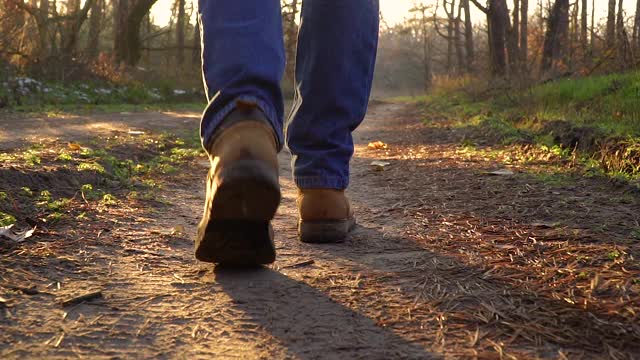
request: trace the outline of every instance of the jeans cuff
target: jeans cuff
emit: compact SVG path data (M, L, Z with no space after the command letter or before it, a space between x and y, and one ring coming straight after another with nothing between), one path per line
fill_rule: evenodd
M348 187L349 183L349 178L338 177L307 176L309 177L304 176L304 177L295 177L295 183L299 189L329 189L344 190Z
M215 101L215 98L208 106L203 115L201 125L201 139L202 145L208 152L208 145L212 142L217 130L223 121L237 106L237 101L244 101L256 104L265 115L272 127L276 135L276 139L278 151L280 151L284 142L282 125L277 120L278 117L275 108L267 102L254 96L239 96L228 102L225 106L218 110L213 115L209 114L209 110Z

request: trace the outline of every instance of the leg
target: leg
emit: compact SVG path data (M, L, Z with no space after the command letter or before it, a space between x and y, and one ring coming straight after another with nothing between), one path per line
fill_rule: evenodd
M201 126L202 143L209 155L211 167L207 181L205 208L196 239L196 256L199 260L229 265L252 265L269 263L275 261L275 249L270 221L274 216L280 201L277 154L282 142L283 101L279 85L284 69L284 50L279 0L200 0L199 13L203 39L203 71L209 104L203 115Z
M346 189L349 182L349 162L353 153L352 133L364 118L371 89L377 46L379 22L379 0L307 0L303 5L297 57L296 78L296 98L293 113L289 119L286 134L288 146L293 154L294 176L297 186L302 189L315 188Z
M276 132L279 148L282 143L283 100L280 88L280 83L284 71L285 61L280 4L278 0L244 0L240 1L220 0L199 0L199 11L202 39L202 64L204 81L209 104L203 116L201 127L201 137L205 148L210 144L219 127L227 115L234 110L236 100L242 100L255 103L264 113Z
M366 112L371 89L377 46L379 23L379 0L307 0L303 5L297 57L296 78L296 96L294 110L288 122L286 136L288 145L293 155L294 180L299 189L298 203L300 218L298 231L302 242L338 242L344 240L356 222L344 192L349 183L349 163L354 151L352 133L362 121Z

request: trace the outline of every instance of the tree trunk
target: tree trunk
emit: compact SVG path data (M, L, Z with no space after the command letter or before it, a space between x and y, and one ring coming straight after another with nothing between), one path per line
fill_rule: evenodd
M519 44L519 40L520 38L519 34L520 28L520 0L513 0L514 6L512 15L513 19L512 26L513 35L515 39L516 45Z
M618 10L616 22L616 42L619 43L623 41L624 35L624 28L625 24L624 17L624 13L623 0L619 0L618 6Z
M615 47L616 23L616 0L609 0L608 5L608 12L606 30L606 38L605 36L606 47L611 49Z
M573 8L570 15L570 41L568 45L568 59L567 63L571 65L571 66L575 66L577 57L576 52L579 48L579 38L580 34L579 25L579 1L575 1L572 5L570 4Z
M126 0L119 0L118 13L119 18L116 18L118 25L114 40L114 52L115 60L119 63L123 63L130 66L135 66L139 62L141 55L140 29L142 21L156 1L157 0L131 0L131 4Z
M64 22L62 37L62 41L63 56L72 56L76 51L76 49L79 27L76 32L76 26L77 24L76 19L80 13L80 0L68 0L67 3L66 15L69 19Z
M49 28L49 0L41 0L40 3L39 16L36 17L36 21L38 29L39 39L39 46L37 56L41 58L46 58L50 53Z
M461 6L463 6L465 19L465 41L466 63L466 68L467 72L471 73L474 69L475 53L473 35L473 27L471 19L470 8L469 0L461 0Z
M458 7L458 13L454 23L454 38L457 61L458 72L462 73L466 72L466 63L463 49L462 38L461 25L462 9L461 2Z
M637 52L640 48L640 0L637 0L636 4L636 8L633 27L633 46Z
M176 26L176 31L177 53L176 60L178 67L179 72L184 64L185 37L185 20L186 16L185 9L185 0L177 0L178 4L178 10Z
M590 56L592 56L595 48L596 33L595 32L595 0L592 0L591 24L590 35L591 35L590 40Z
M69 9L69 11L74 11L69 13L64 27L65 31L63 38L62 51L63 56L67 57L71 57L75 54L80 30L88 16L89 11L98 0L86 0L82 9L79 8L80 3L79 0L73 4L73 9Z
M551 72L553 74L559 72L563 66L567 38L568 34L569 16L569 0L556 0L549 15L548 24L543 47L543 54L541 67L543 73L547 73Z
M123 52L123 54L126 52L125 45L120 43L124 41L124 33L126 30L126 18L129 12L129 0L112 0L113 14L114 49L114 53L117 59L119 51Z
M513 21L512 26L509 18L508 22L507 41L507 46L509 59L510 73L514 75L520 74L519 63L519 44L520 10L520 0L514 0Z
M581 17L580 24L581 22L580 31L580 45L582 53L583 64L587 64L590 58L589 54L588 29L588 0L582 0L581 3L582 8L581 9Z
M469 0L487 16L488 34L491 73L494 78L502 77L506 75L507 65L506 49L507 39L507 33L510 26L510 20L506 0L490 0L487 7L483 6L478 0Z
M447 0L443 0L444 4L444 8L448 18L447 25L447 34L446 38L447 44L447 55L446 68L447 74L451 75L453 71L453 53L454 47L453 28L454 24L453 13L454 9L453 8L455 4L455 0L452 0L450 6L452 7L447 11Z
M89 20L89 27L88 42L86 51L88 59L94 59L98 56L99 50L99 39L102 28L103 19L104 13L104 0L96 0L92 8Z
M433 81L432 63L431 50L431 40L429 36L429 29L427 25L427 19L424 7L422 11L423 12L422 17L423 56L424 78L424 82L425 94L431 89Z
M288 79L293 82L295 78L295 66L297 42L298 27L295 21L299 10L299 0L290 0L289 9L286 14L285 25L286 47L286 64L285 73Z
M192 62L195 66L196 65L200 64L201 60L201 31L200 26L199 17L196 17L196 21L195 26L193 39Z
M520 56L521 68L524 73L528 72L527 71L528 65L528 6L529 8L528 0L521 0L521 4L520 41Z
M489 7L489 14L490 18L489 25L490 52L492 68L492 72L494 76L501 77L506 75L507 65L506 51L507 43L507 34L509 26L509 21L508 10L506 0L491 0Z

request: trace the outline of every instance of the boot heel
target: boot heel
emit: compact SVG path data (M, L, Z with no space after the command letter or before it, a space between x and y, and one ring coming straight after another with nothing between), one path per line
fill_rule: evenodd
M309 221L300 220L298 226L298 232L300 240L305 243L340 243L345 241L349 233L352 231L356 224L354 219L348 219L346 220Z
M208 175L206 206L204 215L199 225L196 240L195 256L198 260L233 266L245 266L267 264L275 261L275 247L273 241L273 231L270 221L274 216L280 203L281 194L278 182L277 171L260 161L254 160L241 160L226 168L215 176Z
M198 238L196 244L195 256L198 260L228 266L249 266L269 264L274 262L276 257L275 247L273 241L273 230L269 221L257 221L259 222L236 220L212 220L205 226L198 229Z
M254 160L244 160L226 168L212 180L216 189L211 198L211 217L216 220L225 219L259 221L268 221L274 217L281 200L281 195L277 172L265 163Z

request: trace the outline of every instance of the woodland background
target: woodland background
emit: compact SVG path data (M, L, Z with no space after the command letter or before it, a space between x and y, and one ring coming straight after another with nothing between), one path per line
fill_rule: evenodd
M472 76L494 86L521 88L544 81L565 77L629 71L636 67L640 53L640 10L632 14L625 13L623 0L609 0L606 19L600 19L595 10L595 0L536 0L534 12L528 0L440 0L417 3L402 23L391 25L382 20L379 58L376 76L377 91L418 94L433 88L434 81ZM171 7L172 17L167 25L158 25L149 13L156 0L0 0L0 79L5 85L1 91L4 107L20 101L15 80L23 77L66 85L89 81L102 81L110 84L135 83L166 90L170 88L201 88L199 28L196 24L196 4L190 0L176 0ZM286 84L289 88L293 72L300 0L283 0L282 5L288 63Z

